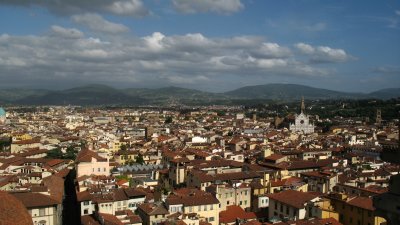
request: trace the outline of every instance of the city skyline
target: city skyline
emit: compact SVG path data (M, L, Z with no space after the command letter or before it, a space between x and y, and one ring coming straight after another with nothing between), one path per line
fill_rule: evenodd
M178 0L164 1L156 0L142 1L138 0L118 1L27 1L0 0L0 13L2 17L0 24L0 88L25 87L60 89L95 83L110 85L119 88L176 86L216 92L221 92L249 85L273 83L293 83L341 91L368 92L384 88L399 87L400 61L400 3L395 1L378 2L374 1L252 1L228 0L184 1Z

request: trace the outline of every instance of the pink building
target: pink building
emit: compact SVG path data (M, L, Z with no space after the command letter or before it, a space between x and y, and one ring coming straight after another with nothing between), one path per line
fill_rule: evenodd
M85 150L80 151L77 157L76 161L76 165L77 177L80 177L84 175L102 175L109 176L110 172L109 160L106 158L101 157L95 152L91 151L87 149L83 149Z

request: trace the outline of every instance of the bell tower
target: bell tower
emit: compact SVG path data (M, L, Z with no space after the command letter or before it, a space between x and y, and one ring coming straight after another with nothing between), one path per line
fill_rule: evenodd
M305 109L304 96L302 96L301 103L301 113L305 113Z
M377 109L376 116L376 123L377 125L381 125L382 120L381 113L381 109Z

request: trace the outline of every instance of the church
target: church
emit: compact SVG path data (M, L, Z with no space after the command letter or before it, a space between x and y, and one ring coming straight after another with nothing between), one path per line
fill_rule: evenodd
M305 115L305 110L304 97L302 97L301 104L301 110L300 114L296 114L295 117L295 123L290 125L289 129L293 132L302 132L305 134L314 133L314 125L310 123L309 118L309 117L306 113Z

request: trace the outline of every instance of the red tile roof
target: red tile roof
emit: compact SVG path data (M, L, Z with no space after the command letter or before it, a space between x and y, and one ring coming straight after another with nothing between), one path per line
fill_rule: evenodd
M31 193L27 192L25 193L13 193L14 198L15 197L24 204L26 208L33 208L49 206L57 205L58 203L57 201L50 197L50 196L38 193Z
M372 199L367 197L360 197L358 196L348 201L348 204L353 206L368 210L373 211L375 210L372 203Z
M318 197L317 195L313 193L303 192L292 190L288 190L277 193L267 195L269 198L282 203L299 209L304 208L306 203L309 201Z
M220 223L232 223L236 221L236 219L243 219L250 220L254 219L254 221L257 217L255 213L253 212L247 212L243 210L240 206L232 205L231 206L227 206L227 208L225 211L221 211L219 214L220 218Z
M33 223L32 219L25 206L14 196L6 192L0 191L0 224L9 225L33 225Z

